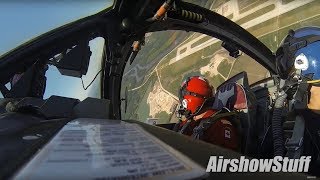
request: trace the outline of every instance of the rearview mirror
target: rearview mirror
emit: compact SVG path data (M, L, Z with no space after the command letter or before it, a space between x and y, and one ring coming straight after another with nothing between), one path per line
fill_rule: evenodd
M55 65L58 69L61 74L63 75L76 77L80 78L81 77L87 73L90 59L90 57L92 53L88 44L88 42L84 42L74 47L70 50L66 50L63 54L61 59Z

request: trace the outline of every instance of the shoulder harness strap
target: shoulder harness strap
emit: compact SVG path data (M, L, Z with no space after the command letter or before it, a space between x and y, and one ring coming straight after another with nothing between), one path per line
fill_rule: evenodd
M222 118L227 117L236 116L237 114L237 112L235 111L228 112L224 112L221 110L220 110L209 117L201 121L199 125L193 129L193 133L192 137L195 139L202 139L203 137L204 132L215 123Z
M297 159L300 158L303 148L302 148L304 132L305 128L305 123L304 118L300 115L296 115L295 120L292 137L286 141L285 146L287 150L287 152L286 156L293 159Z
M303 140L305 129L305 122L304 117L298 112L307 108L308 98L308 85L307 83L303 83L298 86L298 88L295 97L295 101L293 109L295 114L295 120L293 130L292 137L287 139L285 143L285 146L287 150L287 152L286 156L290 158L295 159L300 158L301 154L303 150ZM303 78L303 82L304 81L308 80L305 78Z

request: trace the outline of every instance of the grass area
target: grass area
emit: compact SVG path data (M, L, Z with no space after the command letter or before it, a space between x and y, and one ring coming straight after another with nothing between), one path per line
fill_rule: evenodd
M140 101L140 102L136 110L137 113L139 118L138 119L144 122L149 116L150 111L150 107L147 103L147 99L150 91L151 92L152 91L154 83L149 83L147 87L148 87L141 100Z
M169 39L170 39L171 36L175 36L176 35L171 32L163 33L164 32L160 32L158 33L154 33L150 36L146 38L146 43L144 47L143 45L140 51L137 55L137 56L131 65L126 67L124 71L125 72L126 72L136 65L139 64L143 67L151 63L152 65L152 61L154 61L156 56L161 52L160 49L162 50L168 48L168 46L171 44L166 44L166 40ZM146 69L140 71L139 70L140 74L144 74ZM174 40L172 37L171 41ZM163 37L164 38L159 38L159 37Z
M173 94L177 95L178 90L180 87L181 82L188 76L197 75L201 75L200 71L200 67L201 67L205 66L209 63L213 53L214 53L218 50L222 48L221 47L220 43L216 43L212 45L207 47L202 50L192 54L169 66L162 68L159 72L161 75L161 80L163 87ZM207 74L208 79L211 79L210 81L215 85L220 85L224 80L220 75L216 77L212 78L210 78ZM203 55L204 59L201 58Z
M202 50L202 55L206 57L211 56L217 51L220 49L221 49L221 42L219 42L214 44L213 44L207 47Z
M207 78L211 85L215 87L216 88L221 84L226 81L219 75L216 75L212 77L207 75L205 77Z
M192 69L193 70L187 73L184 73L183 76L182 80L183 78L183 80L189 78L187 77L196 76L200 76L201 74L198 70Z
M218 72L220 73L225 77L227 77L231 69L232 63L228 63L230 62L226 59L225 59L219 64L218 68Z
M213 9L210 10L213 10L217 8L223 4L226 3L226 0L208 0L212 2L210 3L214 3L212 6Z
M174 56L173 55L175 53L173 53L173 52L169 54L172 54L172 57L171 59L169 56L164 57L162 61L160 63L158 67L158 68L169 64L170 58L171 60ZM176 50L175 52L176 55Z
M187 48L187 47L181 50L180 50L179 54L180 52L181 54L186 52Z
M145 41L148 42L142 48L132 65L129 66L131 67L126 67L125 72L126 72L131 68L138 64L142 67L146 67L143 69L139 69L138 74L138 76L143 76L150 73L158 63L166 54L170 54L163 63L161 62L160 64L164 64L168 62L169 62L169 60L176 56L176 49L174 53L169 53L172 51L181 43L187 38L188 35L189 34L183 31L176 31L170 30L172 31L165 31L155 32L150 35L152 36L146 37L150 39Z
M146 85L141 87L140 89L133 91L128 91L128 101L127 112L124 117L128 119L132 118L137 119L146 120L148 114L149 117L149 107L147 104L147 98L149 93L152 89L155 82L156 82L157 78L155 74L153 74L150 78ZM131 86L127 88L129 89L132 88ZM124 87L121 89L125 89L125 85Z
M184 39L186 35L187 34L182 31L162 31L158 32L152 33L152 35L148 37L146 37L146 42L145 46L142 46L142 47L136 58L132 64L132 65L126 67L124 72L126 72L136 65L138 64L142 67L148 66L148 68L142 69L139 70L139 75L142 75L147 73L153 66L157 64L156 60L160 60L158 59L169 50L172 49Z
M181 45L187 44L188 43L194 39L200 36L201 35L203 35L201 33L191 32L187 32L188 34L186 38L185 39L185 40Z
M230 15L225 17L227 18L231 20L232 20L234 16L233 15L233 14Z
M206 57L213 54L216 51L221 47L221 43L216 43L206 48L201 50L200 52L201 52L201 56L196 57L196 59L202 58L200 57L203 56ZM176 49L166 56L164 60L159 64L159 67L166 65L168 65L170 60L176 57L177 51L177 49ZM213 37L209 36L206 36L206 40L210 39ZM201 35L202 34L196 33L197 35Z
M192 54L169 66L167 66L162 69L161 70L161 75L162 79L166 79L167 78L176 76L178 74L182 74L182 73L187 71L190 70L190 67L199 67L204 66L209 62L208 59L201 59L202 54L201 51L199 51L197 52ZM175 71L172 71L173 70Z
M210 36L206 36L204 37L192 44L191 43L191 48L193 48L213 38Z
M190 67L199 67L204 66L209 63L209 59L201 59L202 53L203 52L199 51L186 57L176 63L173 64L169 66L167 66L163 68L159 71L161 75L161 76L162 83L165 89L170 88L170 86L172 86L173 81L175 81L177 77L181 80L182 80L183 76L183 74L187 73L191 70L194 69Z
M287 4L294 1L296 0L282 0L282 4Z
M184 38L179 44L179 47L183 46L182 45L187 43L188 42L189 42L196 37L200 36L202 34L198 33L195 33L180 31L181 35L185 37ZM159 65L159 67L160 67L169 63L170 60L176 57L177 51L178 48L173 48L171 52L168 54L167 55L164 59ZM192 36L192 38L188 38L190 37ZM181 46L180 44L181 42ZM189 40L186 40L187 39Z
M250 21L251 20L252 20L258 17L275 9L275 5L273 4L256 11L253 13L245 17L240 19L237 21L235 22L240 25Z
M176 74L171 83L167 85L162 82L163 87L168 90L168 91L176 96L178 96L178 92L180 88L181 83L188 77L193 76L197 76L202 74L197 70L193 69L189 69L191 70L184 72L180 74Z
M269 0L254 0L256 1L252 0L239 0L238 2L240 11L239 12L240 14L245 12L262 4L268 1Z
M290 28L296 28L310 25L315 26L319 25L319 23L312 20L302 21L303 20L307 18L309 18L315 15L315 13L319 12L320 1L314 1L312 2L307 4L303 6L299 7L292 11L290 11L277 17L271 19L255 26L248 29L247 30L252 34L257 37L260 37L274 31L276 32L280 28L283 28L287 33ZM275 42L264 44L268 47L273 50L276 48L283 38L284 38L285 34L278 34L277 37L277 41L275 46ZM291 24L293 24L292 26L286 27L287 26ZM270 39L274 39L274 36L273 38ZM266 42L265 40L264 43Z
M320 26L320 16L309 19L308 21L301 23L293 24L285 28L283 28L273 33L271 33L259 38L260 42L261 41L267 46L274 52L276 51L283 38L286 36L290 28L291 29L296 29L305 26L305 24L309 24L315 26Z
M262 66L253 59L250 57L244 54L237 59L236 58L235 63L231 71L230 76L231 77L243 71L247 72L248 76L249 84L256 82L259 80L264 79L268 71Z
M211 0L207 0L207 1L204 7L208 9L210 9L211 6L213 1Z
M171 114L167 114L165 111L161 111L161 112L156 114L155 117L156 118L160 119L158 120L158 124L162 124L169 123L170 121Z
M177 77L173 78L171 82L173 82L169 85L162 84L165 89L168 90L168 91L176 96L178 96L178 91L182 82L183 78L180 76L175 76Z
M149 38L147 43L142 48L138 54L135 61L133 61L139 64L146 63L148 63L153 60L162 52L167 48L174 42L178 35L179 31L171 31L163 32L165 31L161 32L157 32L148 37Z

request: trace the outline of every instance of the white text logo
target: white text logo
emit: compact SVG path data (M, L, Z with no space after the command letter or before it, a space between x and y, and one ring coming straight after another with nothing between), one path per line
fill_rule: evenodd
M311 156L301 156L300 159L290 159L286 157L277 156L272 159L248 159L244 156L241 156L240 159L224 159L223 156L211 156L208 163L207 167L206 172L308 172L309 164L311 160Z

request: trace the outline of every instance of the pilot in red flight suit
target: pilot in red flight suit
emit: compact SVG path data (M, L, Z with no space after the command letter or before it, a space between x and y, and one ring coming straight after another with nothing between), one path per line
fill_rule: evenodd
M200 76L193 76L188 78L183 82L181 87L179 91L180 107L179 114L183 114L187 119L178 123L175 130L183 134L187 135L192 136L196 139L200 139L210 143L234 150L238 150L238 137L236 129L233 125L227 118L223 118L216 120L212 123L206 123L211 120L219 112L211 107L214 100L213 90L214 88L209 84L208 80Z

